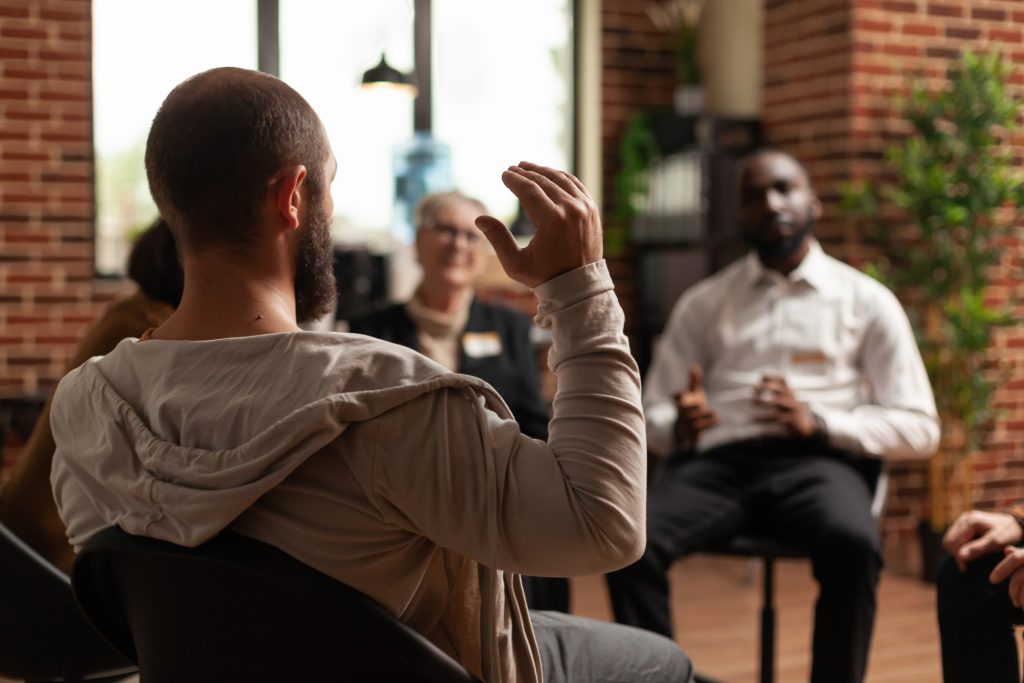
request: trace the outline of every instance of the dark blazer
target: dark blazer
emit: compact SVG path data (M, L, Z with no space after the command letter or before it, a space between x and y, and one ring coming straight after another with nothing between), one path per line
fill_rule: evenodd
M484 379L501 395L511 410L523 433L534 438L547 440L549 415L546 401L541 397L535 351L530 338L531 322L527 316L505 307L480 302L474 298L471 303L459 350L458 372ZM394 304L348 320L350 331L378 338L418 350L417 331L403 304ZM466 343L466 333L495 333L500 341L501 348L495 354L490 349Z

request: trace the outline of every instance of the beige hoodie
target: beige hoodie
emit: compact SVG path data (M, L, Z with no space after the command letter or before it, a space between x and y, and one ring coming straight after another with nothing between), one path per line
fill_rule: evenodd
M209 341L124 341L108 356L93 359L61 381L53 403L52 425L57 444L52 480L59 511L76 548L99 529L116 524L130 532L188 545L200 544L227 527L268 543L370 595L486 681L540 681L540 663L518 574L569 575L610 571L636 559L644 547L645 445L638 373L622 331L623 318L603 261L560 276L538 287L538 323L553 330L549 362L559 379L548 443L522 436L501 399L483 381L451 372L408 349L358 335L301 332Z

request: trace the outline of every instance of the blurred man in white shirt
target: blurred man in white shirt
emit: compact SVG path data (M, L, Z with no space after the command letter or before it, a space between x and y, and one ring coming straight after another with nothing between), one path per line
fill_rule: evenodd
M742 232L752 248L748 256L686 291L675 306L648 371L643 396L650 451L666 457L687 451L692 457L671 459L652 488L648 505L648 543L644 556L636 564L608 576L616 620L672 636L666 573L674 560L750 530L807 551L822 589L817 603L811 680L815 683L853 683L863 681L875 612L875 590L882 561L878 526L871 514L871 478L883 457L924 458L936 450L940 431L932 391L907 317L894 295L877 281L826 255L811 234L822 209L802 164L788 153L763 148L746 157L739 173L739 201Z

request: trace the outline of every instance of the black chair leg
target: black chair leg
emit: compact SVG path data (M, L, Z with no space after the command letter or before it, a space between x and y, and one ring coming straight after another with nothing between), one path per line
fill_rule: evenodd
M761 616L761 672L760 679L761 683L774 683L775 619L774 598L774 557L763 557L763 602Z

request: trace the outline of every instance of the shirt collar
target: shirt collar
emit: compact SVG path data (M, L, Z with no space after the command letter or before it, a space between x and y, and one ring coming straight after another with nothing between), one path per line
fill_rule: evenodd
M765 267L762 263L754 250L747 253L745 266L749 277L750 283L755 286L785 279L792 283L804 281L816 290L823 292L827 289L831 281L828 274L826 255L817 240L811 238L808 252L798 266L787 277Z

